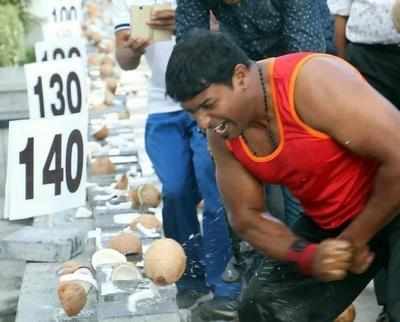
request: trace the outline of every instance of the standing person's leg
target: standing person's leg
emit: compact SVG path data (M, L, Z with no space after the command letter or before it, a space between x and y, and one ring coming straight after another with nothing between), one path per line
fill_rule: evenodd
M193 120L188 115L188 128L191 138L191 147L193 151L193 163L196 177L200 193L204 200L203 223L203 243L205 254L205 260L207 280L214 289L214 295L219 296L236 297L239 292L239 285L222 282L222 274L226 265L232 256L232 244L229 233L225 210L221 201L215 178L215 168L211 157L207 147L207 140L203 133L200 133Z
M163 225L165 236L176 240L184 247L187 258L187 266L184 276L177 284L179 292L185 289L195 289L203 292L207 290L206 286L204 268L202 261L203 256L199 222L197 218L197 204L199 200L192 163L192 153L190 147L189 137L185 134L184 111L167 113L151 114L147 120L145 136L146 140L146 149L163 187L163 207L162 211L163 219Z

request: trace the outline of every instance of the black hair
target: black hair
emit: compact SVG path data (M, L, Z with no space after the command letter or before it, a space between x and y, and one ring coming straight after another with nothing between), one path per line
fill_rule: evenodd
M191 32L175 46L169 60L166 72L166 88L167 94L175 100L181 102L193 98L212 84L224 84L231 87L234 70L236 65L243 64L250 67L251 61L249 58L235 43L222 33L196 29Z

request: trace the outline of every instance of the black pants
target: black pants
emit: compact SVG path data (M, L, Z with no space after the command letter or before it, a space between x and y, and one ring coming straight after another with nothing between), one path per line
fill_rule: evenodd
M240 322L331 322L352 303L369 282L382 267L386 267L388 272L388 312L391 318L390 322L400 322L400 216L383 229L374 239L370 245L376 256L375 260L367 272L361 275L349 274L344 280L332 282L322 282L315 279L301 275L294 264L280 262L264 257L243 295L239 312ZM338 235L341 231L323 231L304 215L293 228L296 234L310 241L319 242L327 238L332 238Z
M370 84L400 110L400 46L394 45L366 45L351 43L349 43L346 49L346 57L349 62L359 70Z

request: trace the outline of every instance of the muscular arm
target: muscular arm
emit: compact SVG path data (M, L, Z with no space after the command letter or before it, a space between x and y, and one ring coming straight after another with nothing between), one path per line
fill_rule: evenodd
M263 185L244 169L241 165L232 155L227 149L222 139L214 133L210 132L208 135L209 142L216 164L216 174L218 185L223 196L224 203L228 210L230 223L239 236L250 243L254 247L264 254L280 260L286 260L288 251L293 242L298 238L281 222L274 218L266 212L265 206Z
M177 0L176 17L176 33L177 41L180 41L185 34L192 30L196 28L209 30L210 26L210 18L209 11L207 7L204 3L204 1L194 0Z
M351 241L356 248L360 248L373 238L378 231L393 219L400 206L400 113L390 103L367 84L352 67L337 58L329 57L317 57L307 62L301 70L296 82L295 93L296 110L305 123L329 135L340 144L344 146L353 153L377 160L380 165L377 172L372 193L364 209L342 233L341 238Z
M282 14L283 18L283 33L286 43L286 50L289 52L307 51L316 52L326 52L326 44L323 25L321 18L328 19L328 17L321 17L319 4L317 0L291 0L289 1L282 1L282 6L283 10Z

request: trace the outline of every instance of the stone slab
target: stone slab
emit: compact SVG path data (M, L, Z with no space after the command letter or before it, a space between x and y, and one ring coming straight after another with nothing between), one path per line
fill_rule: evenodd
M85 231L75 227L70 227L68 230L63 227L44 228L32 227L25 227L7 236L0 240L0 258L7 258L20 259L28 261L45 262L56 262L65 261L70 259L82 252L86 235Z

